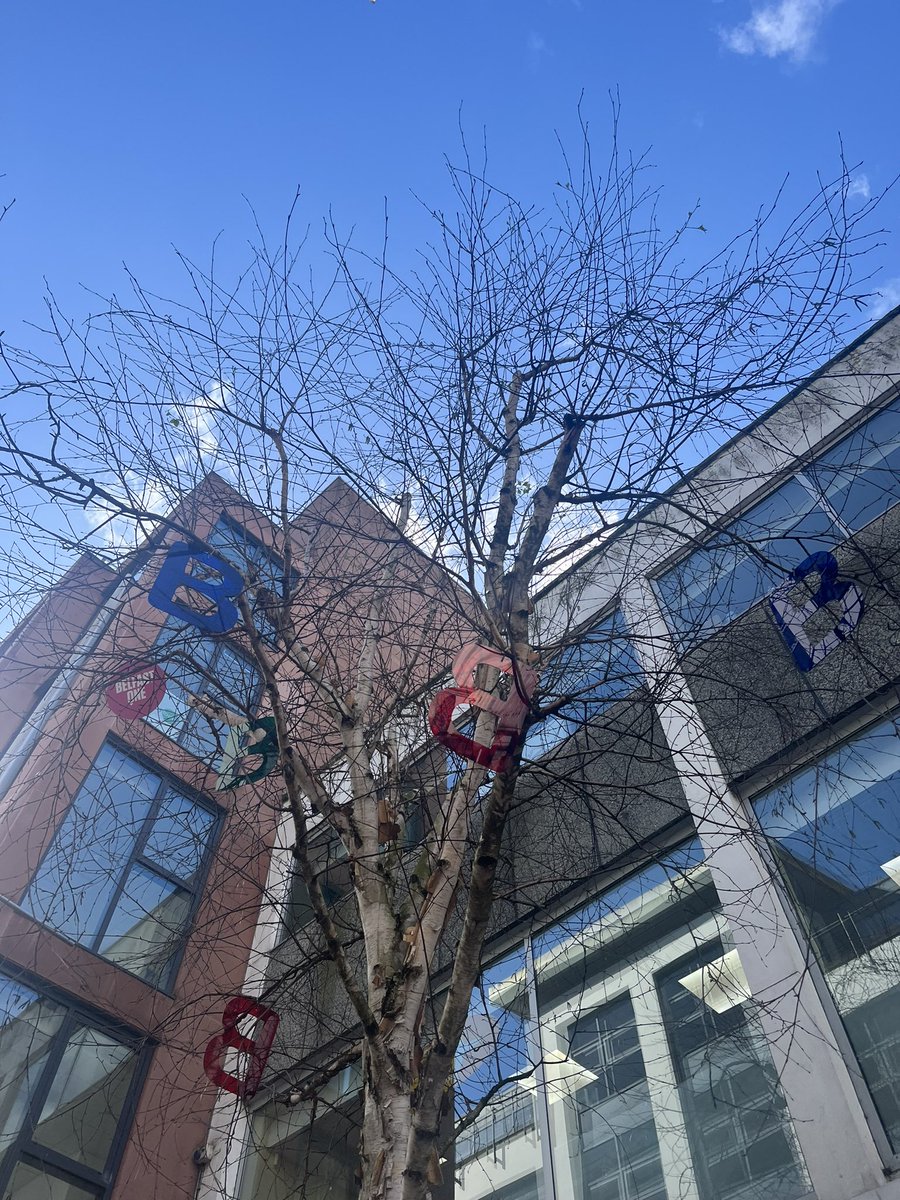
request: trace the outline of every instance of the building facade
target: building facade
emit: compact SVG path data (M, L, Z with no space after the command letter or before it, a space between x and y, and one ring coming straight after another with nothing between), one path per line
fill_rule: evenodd
M229 571L237 571L264 641L277 644L265 600L283 568L274 527L219 477L211 475L171 513L144 547L117 573L86 555L11 633L0 649L0 1195L9 1200L195 1197L217 1091L204 1070L204 1049L223 1029L223 1005L242 990L278 824L280 792L271 782L221 789L220 763L230 727L255 715L262 701L262 680L240 627L226 628L216 591ZM298 571L310 576L291 613L300 635L323 647L333 621L344 637L328 650L338 676L365 619L359 584L381 554L395 551L398 531L338 480L301 513L289 531ZM407 635L418 626L418 602L403 581L429 577L422 555L400 548L395 592ZM333 752L325 730L318 734L304 683L279 672L296 714L326 760ZM427 653L413 666L386 644L385 686L429 669ZM459 637L429 624L431 651L443 658ZM164 675L165 693L153 691L156 670Z
M448 1144L439 1195L510 1200L817 1200L900 1199L900 512L900 315L892 314L538 598L535 645L573 644L543 665L542 692L578 698L530 730L483 967L452 1086L459 1136ZM279 531L215 476L184 501L157 538L122 574L84 559L0 647L4 710L0 715L0 1194L13 1200L65 1200L167 1197L244 1200L354 1197L359 1080L353 1021L317 939L274 784L216 791L224 726L184 699L189 695L247 718L260 706L260 682L239 635L206 632L152 605L152 586L175 537L193 535L259 585L276 566ZM299 573L295 626L346 672L365 624L365 578L396 531L341 484L317 499L291 530ZM384 692L427 696L470 633L455 591L412 552L395 580L397 621L385 659ZM256 995L282 1018L261 1089L245 1101L215 1089L203 1072L203 1049L221 1029L223 997ZM408 788L407 847L414 848L435 787L446 788L460 764L426 739L421 719L394 713ZM165 701L146 716L125 720L104 699L125 664L160 663L168 679ZM353 936L347 864L323 827L316 843L321 880L340 926ZM338 751L300 680L285 680L302 733L339 786ZM448 964L435 964L434 989L439 997Z
M459 1135L446 1152L444 1189L470 1200L742 1200L900 1196L900 707L900 596L900 318L893 314L691 474L542 597L535 618L538 642L556 643L565 629L583 632L575 647L544 667L543 690L586 697L531 731L482 978L453 1081ZM255 983L289 1018L266 1087L249 1107L221 1101L201 1193L250 1200L353 1196L358 1077L351 1063L311 1096L303 1085L350 1044L353 1025L324 965L284 856L274 855L284 904L267 907L258 929ZM323 853L322 877L334 881L333 908L341 915L340 865Z

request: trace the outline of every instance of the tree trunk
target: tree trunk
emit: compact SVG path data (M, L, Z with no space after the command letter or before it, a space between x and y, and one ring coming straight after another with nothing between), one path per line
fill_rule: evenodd
M360 1188L360 1200L400 1200L403 1190L409 1131L412 1119L410 1094L380 1073L380 1078L372 1073L370 1056L364 1052L366 1080L362 1133L362 1178ZM420 1196L425 1200L424 1187Z

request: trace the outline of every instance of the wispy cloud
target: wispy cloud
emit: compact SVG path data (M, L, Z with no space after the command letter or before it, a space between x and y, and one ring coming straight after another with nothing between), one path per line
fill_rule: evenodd
M758 53L770 58L785 56L797 62L807 59L812 51L822 20L840 0L776 0L776 2L755 7L747 21L721 33L724 44L734 52L746 55Z
M529 59L532 66L538 65L548 52L549 48L545 36L533 30L529 32L527 40L527 50Z
M870 321L878 320L894 307L900 305L900 276L895 276L884 281L875 293L875 297L866 314Z
M848 197L858 197L868 200L871 194L871 189L869 180L866 175L861 173L851 179L847 191Z
M221 466L218 421L227 408L232 390L227 383L216 381L203 393L172 405L167 415L170 458L177 479L182 472L187 479L196 477L198 467L203 470ZM85 518L90 528L100 536L108 548L116 550L132 550L147 537L153 525L153 516L165 514L172 506L178 492L161 477L143 477L130 470L110 490L125 504L144 514L144 519L120 515L115 504L96 501L85 506Z

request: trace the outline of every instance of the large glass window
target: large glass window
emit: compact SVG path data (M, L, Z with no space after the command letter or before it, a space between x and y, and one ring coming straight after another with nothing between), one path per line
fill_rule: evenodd
M738 617L784 579L808 554L831 548L843 535L800 479L792 479L742 517L660 577L656 585L669 616L670 627L683 652L718 628Z
M507 1188L509 1197L541 1197L542 1162L535 1106L535 1071L541 1057L533 1023L530 1019L525 950L521 947L484 971L473 995L467 1024L457 1055L454 1073L455 1114L457 1121L468 1121L455 1143L455 1162L461 1200L479 1200Z
M199 892L206 858L218 820L215 813L172 786L162 777L110 744L104 745L88 773L21 903L36 918L65 936L93 950L160 988L169 984L188 930L190 915Z
M334 906L353 890L346 848L340 836L334 830L310 848L310 853L316 863L320 886L327 905ZM300 871L295 864L290 874L284 902L279 940L283 940L294 936L315 919L309 893Z
M356 1174L359 1164L360 1108L356 1098L361 1082L358 1069L350 1066L323 1087L318 1104L314 1101L286 1109L283 1104L271 1104L254 1112L250 1125L251 1151L245 1158L238 1193L242 1200L358 1200L359 1186Z
M883 723L757 799L754 807L806 928L806 932L857 1057L861 1071L896 1154L900 1152L900 815L900 738L896 719Z
M585 633L578 643L566 649L546 667L541 676L540 696L541 706L547 707L565 700L565 706L531 728L526 737L524 757L534 759L540 757L589 722L594 720L609 706L630 693L641 683L642 677L624 620L618 610Z
M241 572L250 585L250 602L256 624L261 636L272 645L278 642L277 627L269 610L271 605L281 603L284 569L283 560L255 539L242 527L223 515L217 522L207 537L208 543Z
M210 761L222 752L227 734L226 725L201 713L189 705L188 698L192 695L222 706L246 719L258 706L261 690L260 674L253 663L226 643L199 637L179 620L168 618L155 644L155 656L167 674L167 689L162 704L146 718L148 722L193 754L205 761Z
M683 652L724 624L736 619L777 584L810 553L831 548L847 534L859 530L900 500L900 401L896 401L845 438L743 516L659 578L657 588L667 612L673 635Z
M820 457L807 472L821 489L826 500L845 526L851 530L859 530L900 500L900 401L895 401L891 406L871 419Z
M552 1168L557 1196L585 1200L673 1200L700 1195L701 1200L793 1200L808 1193L810 1186L758 1018L708 870L697 843L690 843L620 883L532 940L533 974L522 951L486 970L482 986L474 1000L456 1079L457 1103L465 1113L487 1097L488 1102L457 1144L457 1170L461 1166L465 1200L491 1196L493 1184L509 1181L508 1165L538 1181ZM534 1127L549 1130L549 1147L536 1137Z
M73 1200L104 1195L110 1180L118 1137L127 1114L138 1059L133 1046L7 975L0 974L0 1194L7 1200Z

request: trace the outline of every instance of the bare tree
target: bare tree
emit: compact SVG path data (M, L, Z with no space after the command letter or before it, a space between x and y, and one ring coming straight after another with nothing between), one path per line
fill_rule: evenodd
M456 210L432 212L434 236L412 272L394 273L387 252L362 253L329 224L330 275L313 286L291 224L274 248L261 238L246 273L233 284L185 260L190 298L165 302L132 278L129 293L80 327L47 306L54 355L5 348L7 410L0 427L6 520L30 550L91 548L117 571L134 571L135 553L181 538L216 552L184 498L212 468L252 504L259 538L277 557L275 576L244 558L240 634L263 681L262 710L276 721L279 798L293 821L294 856L314 913L318 951L333 963L356 1024L340 1063L363 1056L360 1196L415 1200L434 1187L448 1133L447 1095L479 975L508 821L521 793L522 739L495 771L470 760L445 788L446 761L432 753L424 827L412 833L405 793L411 749L425 753L424 707L466 639L501 654L511 671L481 665L477 687L497 697L511 686L529 707L524 732L567 711L589 715L589 692L554 690L552 663L583 637L580 627L535 628L534 598L781 392L797 384L844 340L865 289L864 254L875 242L869 201L852 206L847 168L787 221L773 203L712 257L699 253L708 238L694 211L670 234L660 229L647 166L614 150L599 169L586 135L543 208L518 201L492 185L470 160L449 169ZM323 886L315 829L328 825L346 856L353 899L353 920L339 920ZM338 474L384 519L344 508L336 518L310 499ZM496 716L477 710L470 735L482 747L495 740ZM314 1098L331 1074L327 1064L297 1094ZM185 636L163 649L196 661ZM543 669L543 683L532 695L530 672Z

